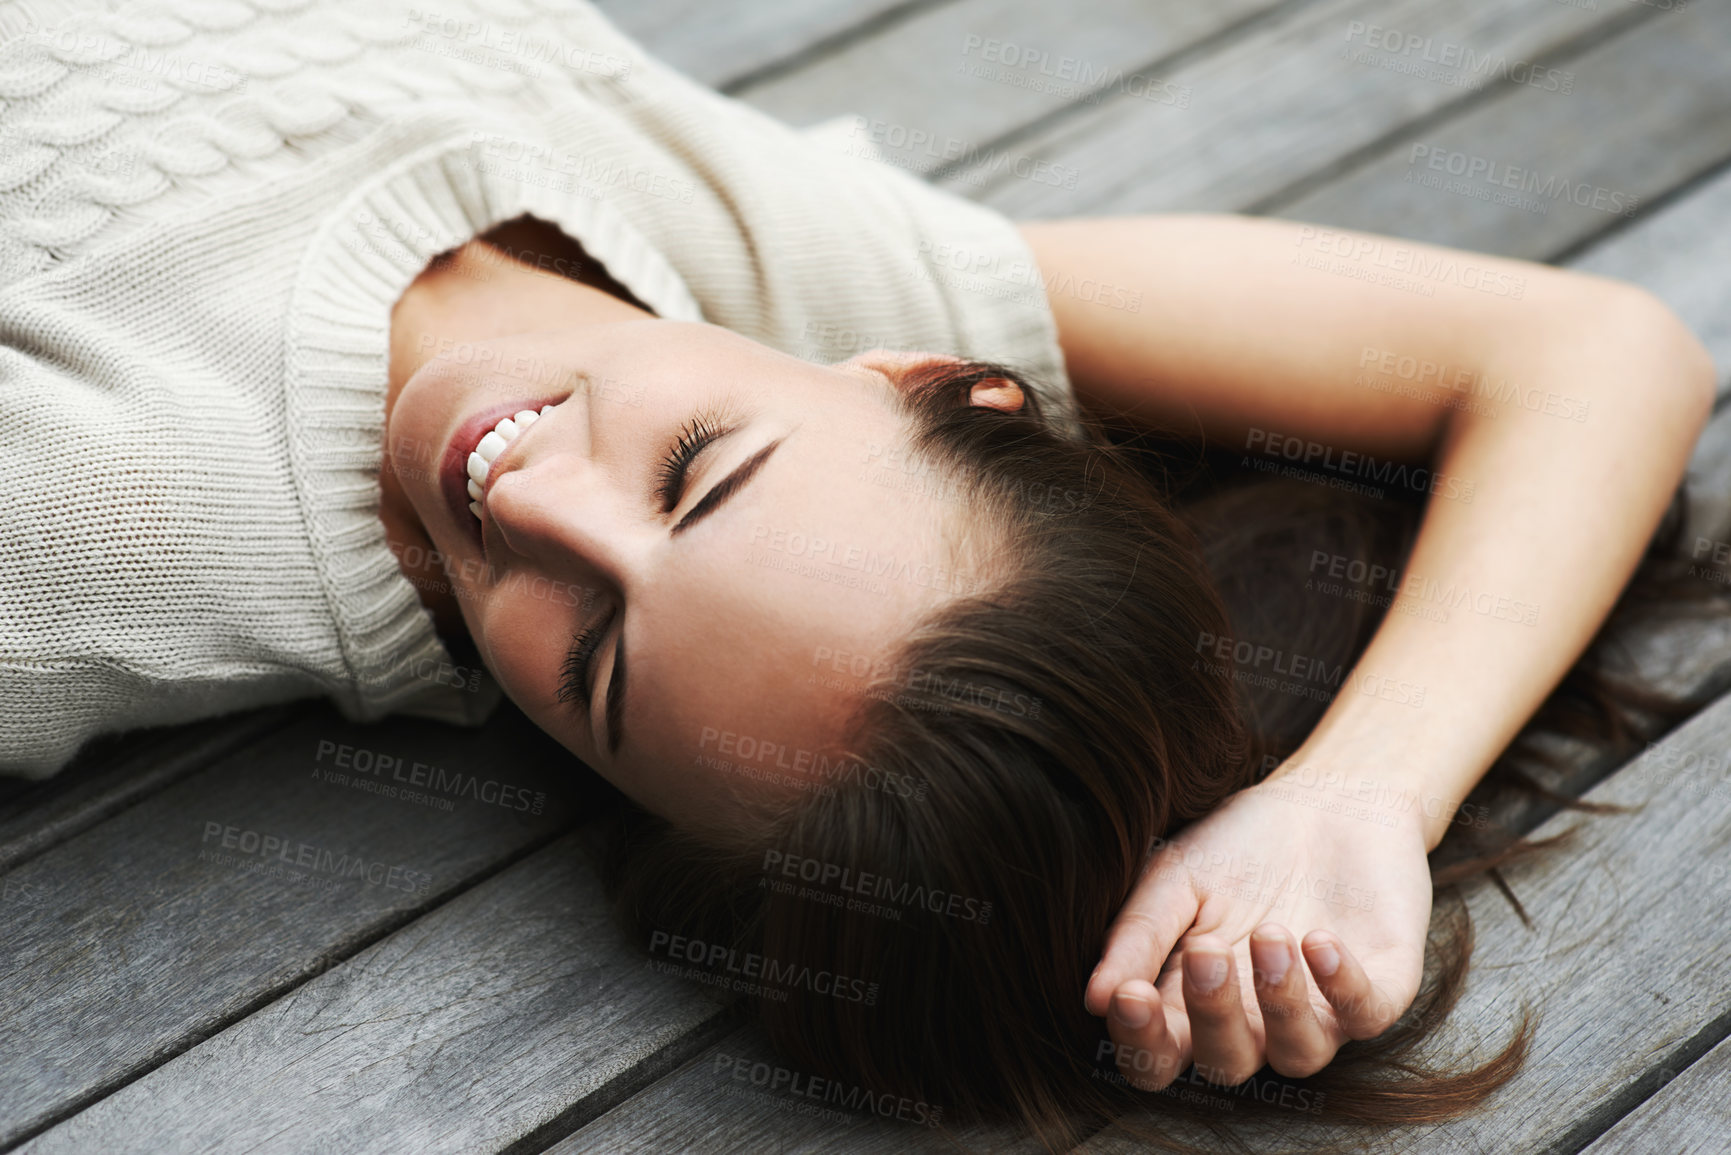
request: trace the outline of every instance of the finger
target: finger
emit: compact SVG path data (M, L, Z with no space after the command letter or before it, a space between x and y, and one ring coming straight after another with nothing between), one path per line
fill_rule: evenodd
M1263 1016L1267 1064L1281 1076L1306 1077L1325 1067L1338 1049L1314 1011L1302 961L1295 940L1284 927L1268 922L1253 932L1249 943L1255 991Z
M1156 976L1180 937L1193 925L1200 904L1186 872L1155 861L1135 888L1110 929L1102 958L1085 989L1085 1005L1091 1014L1105 1016L1113 993L1127 982L1138 979L1149 980Z
M1250 1028L1240 992L1235 962L1226 940L1214 935L1202 935L1185 943L1183 950L1183 993L1191 1031L1192 1059L1199 1075L1212 1084L1227 1086L1243 1083L1263 1065L1262 1052Z
M1168 1086L1189 1061L1182 1042L1174 1033L1170 1009L1156 989L1144 980L1132 980L1114 993L1107 1019L1113 1046L1113 1061L1120 1073L1133 1085L1143 1090L1156 1091Z
M1342 1031L1350 1039L1368 1039L1379 1035L1396 1020L1404 1007L1377 989L1361 965L1338 937L1327 931L1311 931L1303 940L1303 953L1319 989L1331 1006Z

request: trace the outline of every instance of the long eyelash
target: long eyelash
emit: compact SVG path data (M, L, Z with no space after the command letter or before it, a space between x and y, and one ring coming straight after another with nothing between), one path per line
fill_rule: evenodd
M600 645L606 629L611 622L611 614L572 634L572 643L562 663L556 700L562 703L587 702L586 683L587 669Z
M657 471L655 492L664 513L670 513L677 504L684 476L698 453L721 433L719 418L712 413L704 412L693 417L681 431Z

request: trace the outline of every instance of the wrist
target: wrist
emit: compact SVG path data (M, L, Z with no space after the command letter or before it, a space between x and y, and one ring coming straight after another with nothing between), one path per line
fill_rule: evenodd
M1459 825L1484 827L1490 820L1485 808L1450 793L1412 767L1390 769L1387 764L1366 765L1347 758L1303 747L1271 773L1262 785L1267 792L1293 803L1386 829L1407 828L1421 841L1426 852L1433 851L1451 827Z

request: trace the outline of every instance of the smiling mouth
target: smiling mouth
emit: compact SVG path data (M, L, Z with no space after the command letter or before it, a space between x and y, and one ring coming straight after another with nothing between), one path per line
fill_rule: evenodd
M471 500L468 507L478 521L481 517L487 479L491 465L510 443L523 433L536 421L551 411L553 405L545 405L540 410L526 409L502 419L480 439L468 456L465 465L468 481L466 491Z
M442 495L460 532L468 534L476 548L482 548L482 517L485 507L486 480L492 464L512 441L524 435L528 426L567 399L563 396L531 398L490 406L465 419L457 428L445 450L439 472L439 483ZM520 426L517 414L532 414L532 419ZM500 426L509 422L507 429L501 433Z

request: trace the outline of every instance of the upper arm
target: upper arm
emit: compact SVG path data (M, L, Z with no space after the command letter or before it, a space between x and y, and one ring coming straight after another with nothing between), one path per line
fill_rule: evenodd
M1172 215L1024 223L1021 228L1040 266L1073 385L1084 408L1150 421L1233 443L1255 427L1387 456L1426 456L1464 404L1510 403L1568 418L1589 400L1557 389L1558 357L1591 359L1676 324L1653 298L1633 287L1531 263L1284 221L1225 216Z

